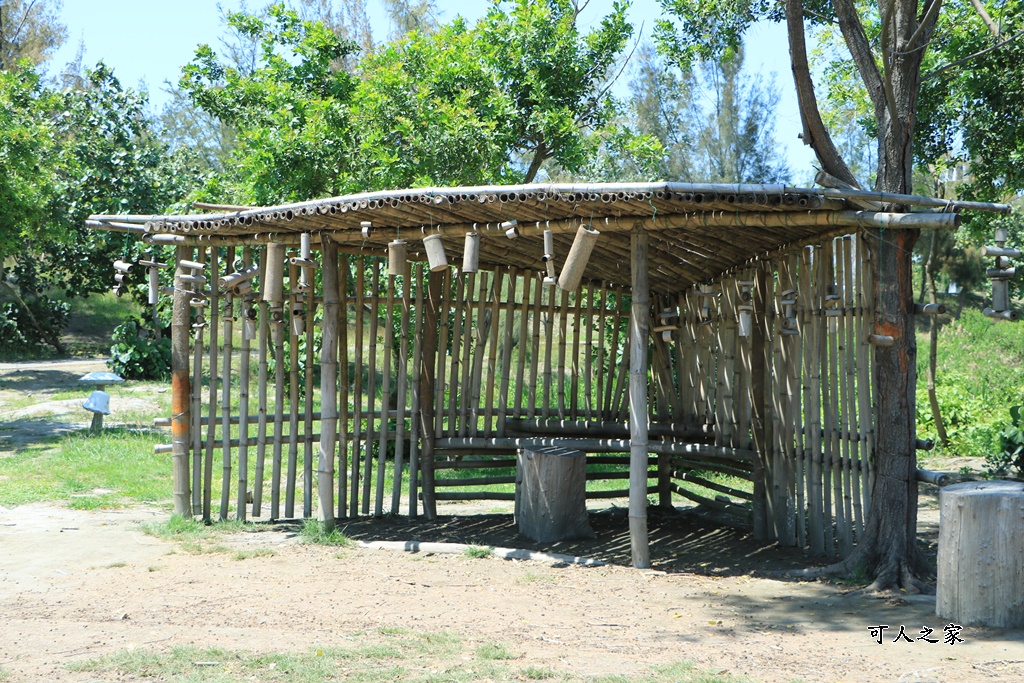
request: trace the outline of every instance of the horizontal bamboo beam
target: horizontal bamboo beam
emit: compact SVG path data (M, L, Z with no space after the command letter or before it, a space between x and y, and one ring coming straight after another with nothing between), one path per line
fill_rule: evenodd
M480 437L452 437L437 439L438 447L484 448L495 447L518 447L554 446L591 452L625 453L630 451L629 439L572 438L542 437L517 438L513 437L494 438ZM682 443L665 441L657 442L652 441L649 445L649 452L676 455L705 456L745 462L752 461L756 454L749 450L701 444Z
M508 431L514 436L531 436L535 434L580 435L614 438L629 438L629 429L627 423L608 421L564 420L539 418L533 419L509 418L506 423ZM649 429L649 435L701 440L711 435L705 434L703 430L689 428L680 423L663 423L651 422Z
M670 482L670 487L672 491L683 497L706 507L746 519L750 515L750 510L745 507L731 503L726 503L716 500L708 498L692 492L680 486L674 482Z

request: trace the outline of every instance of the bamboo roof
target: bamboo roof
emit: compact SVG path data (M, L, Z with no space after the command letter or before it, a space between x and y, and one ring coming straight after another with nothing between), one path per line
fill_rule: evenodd
M386 255L387 244L399 237L409 243L410 258L425 258L421 238L431 234L442 234L450 263L458 265L467 231L481 233L480 263L542 271L542 233L549 228L554 234L556 263L561 264L580 225L602 232L585 271L586 280L630 285L629 233L636 224L650 231L650 280L653 291L675 292L693 284L708 281L761 257L864 227L901 228L956 227L960 210L1009 211L1006 205L955 201L848 189L795 187L777 184L699 184L658 182L619 184L551 184L387 190L259 208L201 205L211 212L188 215L93 215L86 227L135 233L149 243L191 245L282 243L297 244L301 233L311 233L314 244L328 236L342 245L342 251ZM883 210L891 205L905 208L903 212Z

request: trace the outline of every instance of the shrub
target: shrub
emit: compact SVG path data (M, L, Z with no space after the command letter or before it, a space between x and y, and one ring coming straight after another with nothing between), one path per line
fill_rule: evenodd
M170 337L165 334L158 342L152 333L138 318L130 317L114 329L112 338L114 343L110 351L111 357L108 363L111 371L126 379L142 380L147 379L167 379L170 374L171 346Z
M999 433L1000 449L999 453L986 456L986 468L989 473L996 476L1005 476L1013 472L1019 476L1024 475L1024 420L1021 413L1022 407L1018 405L1010 408L1010 422Z

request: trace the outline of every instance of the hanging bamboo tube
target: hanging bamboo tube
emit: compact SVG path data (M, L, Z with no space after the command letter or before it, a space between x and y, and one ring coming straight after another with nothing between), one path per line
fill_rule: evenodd
M208 430L204 462L203 513L204 522L211 522L213 463L213 453L215 437L218 390L218 369L217 364L218 354L219 296L217 287L213 284L210 288L210 312L209 381L210 385ZM210 283L217 283L219 275L219 251L217 247L210 247Z
M629 521L633 568L650 568L650 555L647 530L647 518L648 408L646 403L647 365L647 341L649 334L648 237L646 232L637 225L631 233L632 302L629 401L630 442Z
M367 366L368 372L366 395L366 436L363 468L362 509L363 514L370 514L370 499L372 491L373 462L374 420L376 397L378 332L380 311L380 262L374 259L371 268L372 279L371 284L371 290L373 294L372 305L373 309L370 318L368 360ZM387 420L382 415L382 421Z
M356 310L355 315L354 382L352 397L353 411L351 476L350 487L350 517L356 517L359 512L360 470L362 464L361 451L362 409L364 326L365 264L364 257L359 257L356 262Z
M270 244L267 249L266 285L264 291L264 300L268 302L275 369L274 428L271 482L271 521L280 520L280 495L282 464L282 450L284 435L283 417L284 413L285 379L284 340L285 330L283 280L283 273L285 250L282 245Z
M425 283L421 264L417 264L415 271L416 293L416 314L414 336L414 344L412 370L412 399L410 427L409 482L409 517L419 516L417 508L419 467L419 449L421 390L421 367L423 360L422 347L424 312L424 302L423 291Z
M230 489L232 473L232 454L230 440L232 354L234 303L230 291L225 291L223 308L223 331L224 335L221 401L222 435L222 474L219 519L223 521L227 520L230 500ZM226 271L230 269L234 261L234 247L228 247L226 251ZM214 283L210 288L217 288Z
M515 297L518 279L518 268L512 267L509 271L506 298L507 306L504 311L504 335L502 345L500 378L496 432L496 437L504 437L510 400L511 367L513 348L513 338L516 302Z
M348 498L348 435L351 430L349 423L349 386L350 378L349 369L348 324L349 268L349 259L339 255L340 319L338 324L340 328L339 340L340 378L339 414L340 418L338 430L339 434L338 477L338 518L349 517Z
M409 326L411 310L411 267L407 262L403 276L402 307L401 312L397 385L398 417L396 422L393 484L390 510L392 514L398 514L400 508L405 454L404 449L407 389L409 338Z
M249 334L243 332L240 351L239 406L240 423L239 429L238 472L236 506L236 516L239 521L245 521L246 515L248 484L249 426L249 408L251 339ZM252 264L252 247L244 247L242 260L245 268L249 268ZM244 317L248 307L252 305L252 297L251 292L242 302L242 312Z
M558 285L561 289L571 291L576 290L580 285L586 266L600 233L581 225L578 229L572 245L563 266L562 272L558 279Z
M321 436L319 444L317 479L319 516L328 531L334 527L334 458L338 424L337 410L338 356L338 331L342 310L339 292L339 269L337 244L327 237L322 244L322 281L324 302L320 361L321 371ZM306 427L306 438L309 443L312 431L310 419ZM307 347L312 349L313 341L307 331ZM311 401L313 392L307 388L307 407ZM307 372L312 378L312 364L307 360Z
M435 434L433 430L434 418L434 374L439 347L438 331L438 319L441 307L441 292L443 276L432 271L429 276L428 300L424 314L423 361L421 370L421 387L422 403L420 415L423 438L420 467L422 472L423 510L428 520L434 520L437 515L434 488L434 452Z
M298 266L289 261L289 316L288 335L289 343L288 366L288 395L289 415L288 455L285 496L285 509L284 514L286 518L293 518L298 466L298 430L299 408L299 336L296 332L296 318L301 316L301 306L298 302Z
M187 273L181 262L192 258L192 247L177 247L175 255L175 284L172 305L171 346L172 400L172 429L173 493L175 513L182 516L192 517L193 509L189 488L189 441L191 398L193 389L197 395L201 386L197 383L190 386L188 353L190 322L189 294L182 285L180 278ZM197 348L201 348L201 341L197 339ZM198 459L198 450L194 456Z
M314 352L315 348L314 331L314 320L316 305L313 283L313 275L309 267L302 267L301 272L306 274L309 281L308 287L303 295L306 302L305 329L305 358L304 375L305 389L303 401L304 413L304 440L303 481L304 485L303 512L304 519L310 519L312 515L313 463L313 410L314 388Z
M202 387L204 334L205 324L197 324L193 352L190 408L192 425L190 429L192 460L192 514L198 514L202 506L203 439L201 426L202 410ZM190 302L193 297L192 293L187 291L184 284L175 288L175 295L181 291L187 306ZM199 248L197 258L199 263L206 263L206 249Z
M391 365L392 347L394 339L393 331L394 327L394 310L396 277L392 275L386 275L387 294L384 321L385 327L381 411L389 411L393 409L391 401ZM389 427L387 418L382 415L379 431L377 469L377 480L375 486L374 516L379 517L383 515L384 488L386 471L387 449Z

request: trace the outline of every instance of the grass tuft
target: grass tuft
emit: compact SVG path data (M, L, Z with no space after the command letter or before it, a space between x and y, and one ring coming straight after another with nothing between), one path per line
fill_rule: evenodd
M483 660L509 660L516 659L517 655L511 651L505 646L499 643L484 643L476 648L476 657Z
M530 666L520 670L520 675L527 680L544 680L554 678L557 676L556 672L548 668Z
M491 557L493 554L493 548L489 547L475 546L470 546L464 551L464 555L468 558L475 559L483 559Z
M278 555L275 550L268 548L256 548L249 550L240 550L235 552L232 556L232 560L239 561L262 557L270 557Z
M328 531L325 524L317 520L308 519L303 521L299 534L302 543L309 544L332 546L350 547L352 544L351 540L340 530L336 527Z

